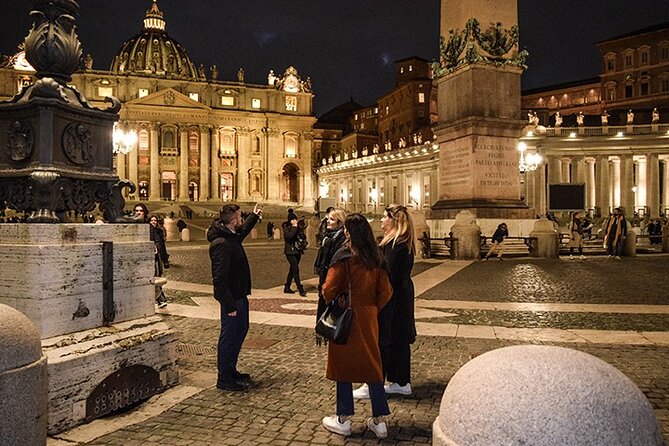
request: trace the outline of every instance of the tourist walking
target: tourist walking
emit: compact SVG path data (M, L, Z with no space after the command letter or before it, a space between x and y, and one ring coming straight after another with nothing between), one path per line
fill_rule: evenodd
M509 235L508 228L505 222L498 225L498 226L495 232L492 237L492 244L489 250L484 259L487 260L491 257L494 252L497 251L497 259L502 260L503 251L505 246L506 239Z
M411 384L411 344L415 343L416 335L414 308L414 285L411 278L416 246L414 230L412 219L406 207L394 204L386 208L381 219L381 228L384 234L380 244L385 263L388 270L393 292L391 299L379 316L379 337L384 377L387 382L385 392L389 394L411 395L412 391ZM370 398L368 385L364 385L354 391L354 398Z
M585 227L580 212L573 212L568 226L569 244L569 258L573 259L574 250L577 248L580 259L585 259L583 252L583 235Z
M289 268L283 292L287 294L293 294L296 292L290 288L294 280L300 296L305 297L307 294L301 282L299 272L299 265L304 248L300 245L306 238L304 231L304 220L299 220L290 208L286 220L282 225L284 241L284 253L289 264Z
M322 292L322 286L326 279L327 273L335 253L343 244L345 240L344 231L344 222L346 218L346 211L342 209L328 208L330 211L326 216L327 226L324 230L314 265L314 273L318 275L318 304L316 322L319 319L326 307Z
M353 313L350 331L346 345L329 342L326 377L336 382L336 414L323 418L322 423L327 430L345 436L351 435L351 417L354 413L354 404L352 392L352 382L364 382L368 384L371 397L372 417L367 419L367 426L380 439L387 437L387 428L384 417L390 413L383 385L383 376L378 334L378 314L390 299L392 291L387 272L382 266L383 261L370 226L365 217L360 214L354 214L346 218L344 225L347 242L335 255L322 288L323 295L327 303L333 301L337 296L350 290L350 303Z
M605 238L604 238L609 258L613 257L617 260L620 260L622 251L623 242L627 232L627 223L620 208L615 208L607 223L605 233Z
M209 252L211 261L214 297L221 305L221 327L217 351L217 366L218 370L217 387L224 390L235 391L243 390L250 385L250 374L238 372L237 363L241 348L249 328L249 304L248 297L251 293L251 275L248 260L242 242L259 220L263 212L257 203L252 213L243 221L240 208L237 204L226 204L221 208L218 219L214 220L207 232L207 239L210 243Z

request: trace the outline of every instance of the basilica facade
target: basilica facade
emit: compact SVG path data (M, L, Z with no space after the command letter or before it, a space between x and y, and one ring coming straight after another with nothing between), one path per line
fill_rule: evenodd
M311 81L302 79L295 67L287 67L283 73L270 71L264 86L246 83L244 70L240 68L235 81L219 80L216 65L207 69L193 62L184 48L167 33L164 15L155 1L144 17L141 32L122 43L108 70L94 69L91 55L85 57L83 69L73 75L72 84L94 105L104 107L105 97L116 97L122 104L117 131L134 136L127 145L121 144L115 156L115 164L119 178L127 178L137 185L137 191L128 199L155 202L163 200L185 202L230 201L287 204L307 210L314 209L314 182L312 176L313 125L316 120L313 116ZM0 71L0 100L6 100L34 81L32 69L21 52L6 59Z

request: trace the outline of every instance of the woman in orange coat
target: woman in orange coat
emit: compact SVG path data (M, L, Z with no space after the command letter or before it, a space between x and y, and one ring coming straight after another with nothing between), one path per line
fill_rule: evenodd
M378 314L390 299L392 291L387 272L382 267L383 261L371 228L365 217L359 214L354 214L346 218L344 225L346 243L335 255L322 288L324 299L328 303L351 288L351 305L353 313L351 327L347 343L343 345L329 343L326 377L336 382L336 415L323 418L323 425L329 431L346 436L351 435L351 424L350 417L354 414L352 382L364 382L368 384L370 393L373 417L367 420L367 426L379 439L387 437L387 427L383 417L390 414L383 384L383 376L379 343Z

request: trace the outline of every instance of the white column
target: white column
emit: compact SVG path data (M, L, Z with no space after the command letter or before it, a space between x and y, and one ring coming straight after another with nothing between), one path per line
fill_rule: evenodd
M658 154L647 154L647 197L646 204L649 208L650 217L658 217L661 211L660 206L660 189L659 166Z
M632 155L621 155L620 172L621 181L620 188L620 202L624 209L625 214L630 218L633 216L634 210L634 194L632 189L634 181L633 163L633 159Z
M132 151L128 155L128 170L129 180L135 185L137 189L133 195L137 198L139 197L138 170L138 158L139 146L140 145L136 144ZM135 123L132 128L132 132L133 130L139 137L139 128Z
M179 190L178 199L180 201L189 201L188 190L188 129L186 125L179 125L180 143L179 152L180 156L179 179L178 192Z
M621 162L620 158L616 157L611 160L611 206L616 207L621 206Z
M588 158L585 160L586 166L586 177L585 181L586 199L586 209L590 209L594 208L596 204L595 199L596 194L595 165L595 160L592 158Z
M562 182L562 164L560 159L556 156L547 156L548 172L548 176L549 184L554 184Z
M219 167L219 161L220 139L219 128L215 126L213 130L212 140L213 140L212 146L210 151L211 163L211 200L220 200L220 190Z
M610 166L608 156L598 156L596 160L596 180L595 205L600 208L601 216L607 216L611 205L611 193L609 169Z
M251 199L251 183L249 177L249 171L252 167L250 157L251 147L248 128L243 127L236 130L236 135L235 148L237 155L237 191L236 195L238 200L243 201L247 201Z
M669 208L669 159L664 158L663 163L663 169L662 188L663 192L662 197L661 213L664 214L665 208Z
M209 181L210 177L209 168L209 163L211 150L210 139L210 126L200 126L200 168L199 191L199 201L207 201L209 198Z
M561 160L561 182L566 183L574 182L572 177L571 179L570 172L571 159L564 156Z
M161 184L162 184L159 165L160 158L159 147L159 124L156 124L151 127L150 136L150 176L149 199L151 201L159 201L161 196Z
M647 200L647 162L646 158L639 158L636 163L636 182L635 205L635 209L643 207L648 205Z

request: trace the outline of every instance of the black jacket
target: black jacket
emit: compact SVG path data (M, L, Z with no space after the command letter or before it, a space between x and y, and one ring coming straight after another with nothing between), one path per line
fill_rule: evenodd
M305 237L304 231L300 224L298 223L297 227L292 226L289 221L282 223L283 234L284 240L284 255L296 255L303 253L294 248L294 242L300 237Z
M394 245L389 243L381 248L386 263L393 292L391 299L379 314L379 342L382 346L390 344L410 344L415 342L416 334L414 307L414 286L411 277L414 259L408 248L406 243L398 243Z
M255 214L251 212L244 222L241 229L236 233L231 231L218 220L214 220L207 232L207 239L210 243L209 253L211 261L214 292L214 298L221 303L227 313L235 312L235 301L242 299L251 293L251 275L248 260L242 244L243 239L248 235L260 218Z

